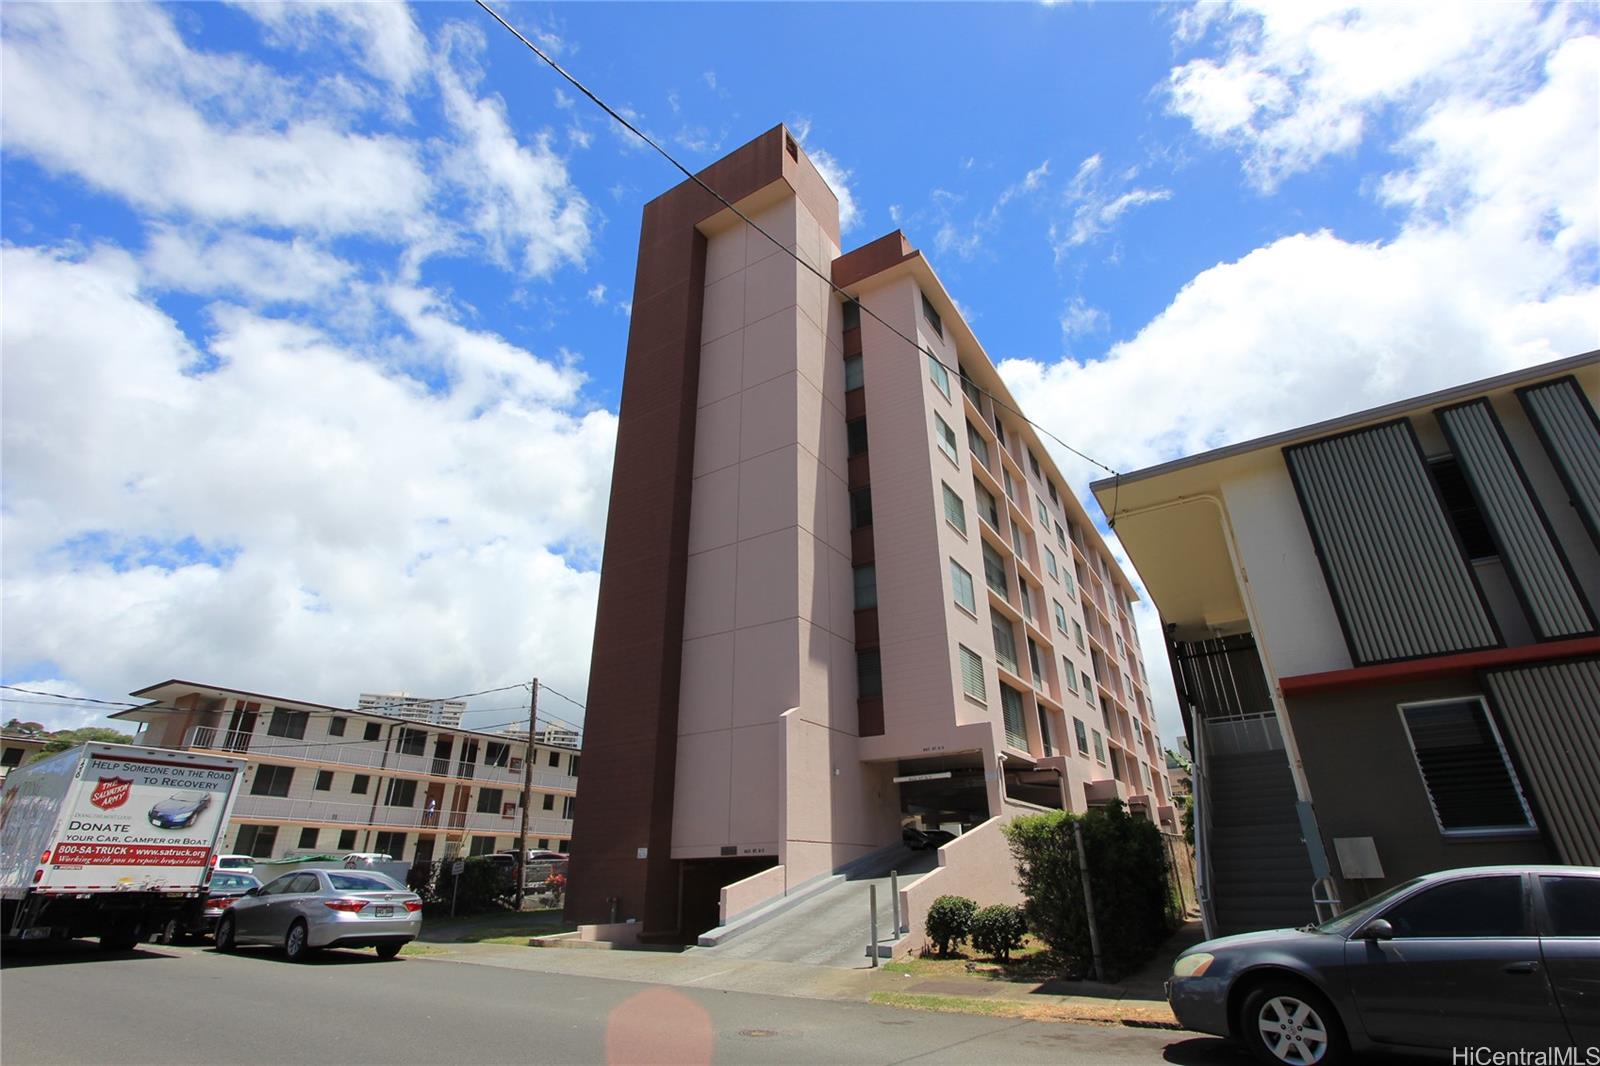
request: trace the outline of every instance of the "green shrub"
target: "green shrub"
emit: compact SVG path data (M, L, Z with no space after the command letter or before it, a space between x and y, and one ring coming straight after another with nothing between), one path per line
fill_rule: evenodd
M963 897L947 895L936 898L930 907L925 924L927 934L937 945L938 954L942 957L948 956L950 948L965 939L969 932L976 909L976 901Z
M1025 911L1028 928L1076 971L1086 973L1092 967L1092 950L1073 826L1082 826L1102 954L1103 971L1095 976L1102 981L1115 981L1144 962L1170 933L1168 908L1168 872L1160 831L1150 822L1130 816L1119 801L1081 816L1055 812L1017 818L1005 829L1018 870L1018 882L1026 898Z
M1022 907L1006 905L992 905L979 910L973 917L970 930L971 941L975 949L992 958L1008 960L1011 951L1021 947L1026 931L1025 913Z

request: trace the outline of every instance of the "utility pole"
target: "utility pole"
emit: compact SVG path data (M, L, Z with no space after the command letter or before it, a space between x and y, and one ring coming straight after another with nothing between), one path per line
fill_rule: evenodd
M523 769L524 777L518 845L519 858L515 896L517 912L521 911L525 897L527 866L527 852L528 829L532 792L532 774L534 758L534 745L539 687L539 679L534 677L531 685L530 714Z

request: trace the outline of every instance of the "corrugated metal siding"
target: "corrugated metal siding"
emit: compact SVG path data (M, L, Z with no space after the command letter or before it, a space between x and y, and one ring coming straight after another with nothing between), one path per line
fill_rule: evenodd
M1503 562L1518 586L1537 632L1543 640L1592 633L1595 625L1541 511L1508 447L1492 407L1485 399L1436 412L1500 549Z
M1500 714L1504 731L1521 764L1525 785L1539 803L1542 820L1563 862L1600 867L1600 658L1490 672L1485 677Z
M1596 426L1593 410L1574 379L1565 378L1519 390L1521 401L1538 430L1551 459L1563 476L1574 504L1583 516L1592 534L1600 539L1600 430Z
M1307 524L1317 543L1330 588L1344 624L1353 660L1361 665L1497 646L1499 638L1441 507L1408 423L1400 421L1284 449L1284 456L1297 487Z

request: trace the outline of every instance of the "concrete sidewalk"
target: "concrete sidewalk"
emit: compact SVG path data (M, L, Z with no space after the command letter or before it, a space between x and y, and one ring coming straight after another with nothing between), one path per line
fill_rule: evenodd
M878 1002L933 1010L1115 1024L1176 1027L1161 990L1176 954L1199 939L1198 923L1191 923L1172 937L1150 963L1120 984L1052 980L1041 983L1000 979L977 972L929 977L861 965L850 968L729 957L706 951L662 952L560 950L501 944L433 944L417 961L480 965L675 987L694 987L804 998Z

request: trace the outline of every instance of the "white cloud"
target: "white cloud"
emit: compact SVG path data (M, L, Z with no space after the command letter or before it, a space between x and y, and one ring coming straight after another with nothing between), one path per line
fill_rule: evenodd
M1172 192L1164 188L1145 188L1131 185L1138 174L1138 167L1130 167L1114 175L1106 175L1102 155L1096 154L1085 159L1079 166L1064 195L1064 203L1073 210L1069 223L1051 225L1051 235L1058 261L1077 248L1110 231L1130 209L1170 199Z
M972 259L982 250L985 238L999 226L1004 209L1019 197L1036 192L1042 188L1049 171L1050 162L1048 158L1036 167L1026 172L1022 178L1003 189L993 205L985 212L975 217L967 228L960 228L946 216L935 233L934 247L940 254L953 254L963 259ZM934 198L944 209L953 205L958 199L947 193L943 199L935 194ZM963 169L971 169L964 161Z
M562 264L583 265L590 248L589 202L570 180L564 160L553 150L551 133L543 131L524 144L511 128L503 101L497 97L479 98L471 92L463 74L445 56L437 65L437 78L448 122L462 140L446 157L446 171L471 200L474 228L498 263L515 263L530 276L547 276ZM468 31L453 32L448 52L475 48L482 40Z
M862 221L863 215L856 203L854 194L849 184L853 171L843 166L827 150L808 146L806 151L813 164L835 194L839 201L840 227L842 233L851 231Z
M718 85L717 73L713 70L709 70L702 73L702 79L709 89L716 90Z
M1170 109L1189 120L1204 138L1237 147L1253 180L1266 190L1328 155L1352 150L1365 136L1373 119L1392 107L1423 107L1438 94L1464 90L1485 98L1497 96L1516 84L1522 71L1584 15L1581 7L1568 5L1419 3L1354 3L1326 0L1296 4L1243 3L1209 11L1205 20L1179 22L1180 45L1221 36L1223 56L1194 58L1171 72L1168 84Z
M355 267L300 237L284 241L233 231L211 234L158 226L151 236L143 261L149 280L154 285L202 295L234 294L259 303L315 303L338 296Z
M1064 337L1070 338L1098 331L1105 328L1108 322L1105 312L1089 305L1081 296L1075 296L1068 303L1061 314L1060 323Z
M112 248L77 257L49 249L7 247L3 252L5 383L3 410L4 658L10 664L49 663L60 677L100 696L166 676L197 676L261 691L342 704L376 685L450 694L516 679L535 666L558 688L583 691L616 418L607 412L580 410L578 371L454 323L433 295L400 287L386 296L405 328L355 345L336 342L315 327L221 303L210 306L211 334L200 347L144 295L139 262ZM559 544L585 565L575 566L546 546Z
M343 2L336 0L296 0L292 3L277 2L245 3L240 5L271 30L274 42L307 49L332 37L355 52L362 67L370 74L393 85L401 94L408 92L427 69L427 46L405 3Z
M600 306L604 304L607 287L602 283L598 283L588 290L587 295L590 302L596 306Z
M66 5L6 5L0 51L0 85L5 99L0 130L9 152L30 156L52 171L74 173L95 187L154 211L186 213L211 221L255 222L327 233L368 233L400 239L418 236L431 184L412 146L396 137L341 128L342 116L290 110L305 87L285 82L248 60L191 50L177 33L166 10L130 4Z

